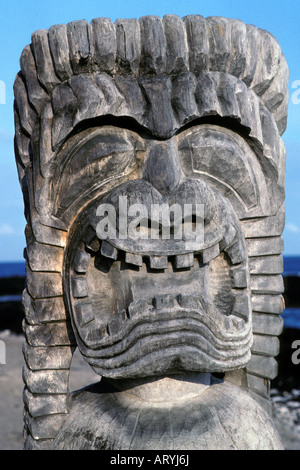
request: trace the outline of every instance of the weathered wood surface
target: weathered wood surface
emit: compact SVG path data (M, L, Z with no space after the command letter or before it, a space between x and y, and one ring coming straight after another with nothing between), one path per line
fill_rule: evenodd
M281 138L286 126L288 95L288 71L286 62L276 39L269 33L237 20L215 17L167 15L163 18L148 16L138 19L119 19L114 23L107 18L77 21L33 32L31 45L24 48L20 61L21 69L15 80L16 161L25 201L27 282L23 300L25 312L24 381L26 448L47 448L68 419L67 406L69 371L76 344L92 367L101 375L119 379L185 372L225 373L224 384L246 389L249 395L270 411L269 384L277 373L278 336L282 328L282 268L285 180L285 149ZM153 203L183 206L191 202L203 205L204 238L191 248L184 240L158 238L154 239L124 240L121 232L104 240L98 235L96 211L100 203L112 204L120 218L116 202L126 196L130 204L142 204L148 211Z

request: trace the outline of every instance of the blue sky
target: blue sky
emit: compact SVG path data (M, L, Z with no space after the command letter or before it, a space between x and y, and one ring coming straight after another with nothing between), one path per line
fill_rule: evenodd
M230 18L236 18L271 32L278 40L289 65L290 73L290 97L288 127L283 137L287 150L286 227L284 233L285 255L300 255L300 163L300 134L299 130L300 114L300 64L299 55L300 33L300 7L299 0L272 0L247 0L225 1L217 0L209 2L205 0L155 0L146 2L134 0L84 0L42 0L1 0L0 9L0 34L2 46L0 50L1 65L0 70L0 261L13 261L22 260L25 243L24 232L25 220L23 214L23 203L14 160L13 139L14 130L13 113L13 83L19 68L19 60L23 47L31 42L31 33L38 29L47 29L52 25L82 19L89 21L97 17L109 17L114 21L118 18L137 18L149 14L160 16L167 14L175 14L182 17L189 14L200 14L205 17L210 16L224 16ZM5 95L3 88L5 84Z

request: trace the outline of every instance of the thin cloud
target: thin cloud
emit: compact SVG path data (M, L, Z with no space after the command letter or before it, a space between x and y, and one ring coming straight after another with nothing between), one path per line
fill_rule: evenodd
M287 225L286 223L286 228L289 232L296 233L300 233L300 228L296 225L292 223L288 223Z
M20 230L15 229L13 226L7 223L3 223L1 224L0 225L0 236L18 235L20 235L24 233Z
M4 223L0 225L0 235L10 235L15 234L15 229L10 225L6 223Z
M3 142L12 142L14 138L14 133L5 129L1 128L0 129L0 141Z

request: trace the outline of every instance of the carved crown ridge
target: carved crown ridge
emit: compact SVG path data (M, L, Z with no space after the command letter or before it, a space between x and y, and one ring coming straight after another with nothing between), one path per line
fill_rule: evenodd
M53 26L48 30L38 30L32 34L32 43L24 48L20 61L22 77L25 81L30 103L39 114L43 103L59 83L66 81L75 75L102 71L114 76L121 74L142 75L176 75L180 73L191 72L196 75L203 71L212 71L225 72L240 79L259 96L267 108L274 116L281 134L284 130L286 123L288 70L285 58L276 39L269 33L254 26L245 24L239 20L216 17L203 18L199 15L193 15L182 18L174 15L167 15L161 18L154 16L146 16L139 19L118 19L114 24L109 18L96 18L89 23L83 20Z

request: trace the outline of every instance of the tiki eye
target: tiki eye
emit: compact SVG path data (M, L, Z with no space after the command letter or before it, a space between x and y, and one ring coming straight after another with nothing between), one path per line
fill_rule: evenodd
M57 177L59 182L57 186L57 215L59 216L72 204L80 197L86 193L86 198L89 199L93 190L99 187L126 172L126 168L137 166L137 162L139 157L139 152L143 150L144 146L143 140L139 136L133 132L125 129L122 130L113 126L105 126L92 129L88 129L82 132L65 145L64 149L60 156L61 164L57 169Z
M245 213L249 213L254 209L260 206L265 208L269 207L268 189L265 182L264 171L255 153L243 138L230 130L216 126L204 124L190 129L179 135L179 141L178 146L181 163L186 174L196 176L207 182L213 187L219 190L231 203L239 214Z

